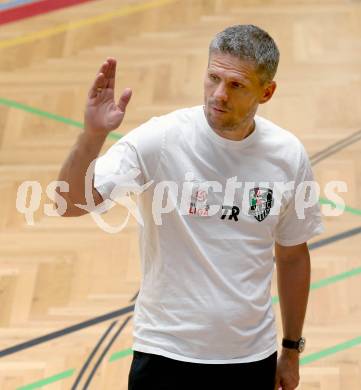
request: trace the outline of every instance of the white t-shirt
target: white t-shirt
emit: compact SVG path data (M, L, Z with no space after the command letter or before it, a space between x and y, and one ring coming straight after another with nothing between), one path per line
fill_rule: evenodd
M123 185L121 175L135 169L140 171L134 182L140 186L153 180L153 184L138 196L138 204L145 226L139 224L142 279L140 291L135 304L133 349L184 361L203 363L233 363L257 361L266 358L277 350L277 335L270 291L273 268L273 246L275 241L285 246L299 244L324 231L318 202L304 211L304 219L299 219L295 207L295 190L289 189L280 200L280 214L271 212L276 208L277 192L274 188L274 182L295 182L295 189L300 182L313 179L308 157L301 142L292 134L260 116L255 116L256 128L250 135L241 141L234 141L223 138L211 130L201 105L175 111L163 116L153 118L130 132L113 145L104 155L98 158L95 168L94 184L105 200L109 198L114 187ZM160 205L153 201L154 193L162 193L160 184L165 181L172 181ZM226 183L235 179L241 184L235 191L235 196L225 195ZM213 181L213 188L204 189L205 182ZM157 216L161 206L170 211ZM183 190L191 195L181 197Z

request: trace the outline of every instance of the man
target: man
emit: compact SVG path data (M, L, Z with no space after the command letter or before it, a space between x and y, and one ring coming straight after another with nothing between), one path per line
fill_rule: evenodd
M290 133L256 114L258 106L270 100L276 89L275 75L279 59L279 52L273 39L263 30L253 25L235 25L217 34L210 44L208 65L204 82L204 106L185 108L151 119L127 134L98 159L95 166L92 193L96 205L114 197L114 189L128 186L125 179L128 172L136 172L134 184L149 187L140 193L139 204L143 219L140 231L142 282L134 313L134 353L129 376L129 389L272 389L281 387L285 390L295 389L299 382L299 355L304 345L302 333L310 283L310 259L306 241L323 230L318 202L299 213L297 189L305 181L312 181L313 177L307 155L300 141ZM68 208L64 216L79 216L87 212L74 205L86 203L84 177L91 162L96 159L108 133L120 126L132 92L127 87L118 103L114 103L115 60L109 57L102 66L90 90L85 115L85 127L59 173L59 179L69 183ZM272 248L274 247L284 336L282 351L277 361L277 337L270 288L274 264ZM275 182L295 184L277 200ZM154 209L163 215L157 219ZM279 201L279 212L273 212ZM184 189L190 187L189 198ZM162 198L167 187L167 199Z

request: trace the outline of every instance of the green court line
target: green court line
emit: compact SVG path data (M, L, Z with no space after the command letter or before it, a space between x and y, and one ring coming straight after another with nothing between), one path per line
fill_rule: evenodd
M127 348L129 349L122 350L114 353L110 356L109 361L109 362L113 362L120 359L132 354L133 352L132 348Z
M53 376L40 380L31 384L30 384L23 386L17 388L17 390L29 390L41 388L41 387L61 380L67 378L71 377L74 373L76 369L69 369Z
M357 337L342 343L333 346L317 352L307 355L300 359L300 365L305 365L329 356L331 355L345 350L356 346L360 344L361 344L361 336Z
M355 338L317 352L305 356L300 359L300 365L308 364L349 348L356 346L361 343L361 336ZM310 290L313 290L321 288L348 278L354 276L361 274L361 267L357 267L345 272L328 277L315 282L311 283ZM48 384L56 382L73 375L76 369L71 369L48 378L46 378L25 386L17 388L17 390L28 390L37 389ZM111 363L128 356L132 354L132 347L112 353L108 360ZM272 303L275 304L279 302L279 296L272 296Z
M55 114L36 108L27 105L22 103L0 97L0 104L5 106L18 109L32 114L52 120L69 125L79 128L83 128L83 123L78 121ZM344 206L337 204L330 200L325 198L319 198L320 204L329 204L334 207L341 210ZM352 214L357 215L361 215L361 210L345 205L345 211ZM107 136L111 139L115 139L116 140L120 139L123 135L119 133L112 132Z
M356 275L361 274L361 267L357 267L352 269L330 277L311 283L310 288L312 290L318 289L322 287L324 287L328 285Z
M83 123L72 119L68 118L55 114L36 108L11 100L0 97L0 104L11 108L15 108L32 114L52 120L58 122L62 123L79 128L83 128ZM122 134L110 132L108 138L117 140L121 138Z
M300 358L300 365L305 365L314 362L332 355L339 352L349 349L361 344L361 335L350 340L337 344L333 346L311 354L305 356ZM40 388L48 384L50 384L72 376L76 369L71 369L58 374L48 378L43 379L28 385L17 388L17 390L31 390ZM130 348L114 353L109 360L109 362L113 362L120 359L132 354L132 350L133 349Z
M328 204L334 207L334 208L341 209L342 211L343 207L345 211L355 215L361 215L361 210L359 209L353 208L346 205L346 206L341 205L337 204L330 200L325 198L319 198L319 203L322 204Z
M310 285L310 290L315 290L337 282L357 275L361 274L361 267L356 267L356 268L328 277L312 283ZM272 299L272 303L275 304L279 302L279 296L273 296Z
M0 104L13 108L19 109L26 112L52 120L79 128L83 128L83 123L64 117L14 101L8 99L0 98ZM348 341L306 356L300 359L300 364L307 364L338 352L355 346L361 343L361 336ZM311 290L317 289L350 277L361 274L361 267L359 267L343 273L329 277L311 284L310 289ZM19 388L16 390L25 390L36 389L48 384L64 379L73 375L76 369L70 369L59 374ZM132 354L132 349L128 348L114 353L109 357L109 362L113 362ZM329 204L338 209L342 209L344 206L337 204L330 200L323 198L319 199L320 204ZM347 206L345 206L345 211L355 215L361 215L361 210ZM122 136L122 134L116 133L109 133L109 138L119 140ZM274 304L279 302L279 296L275 296L271 298Z
M15 108L32 114L52 120L62 123L81 128L84 126L81 122L70 119L36 108L14 101L8 99L0 98L0 104L13 108Z

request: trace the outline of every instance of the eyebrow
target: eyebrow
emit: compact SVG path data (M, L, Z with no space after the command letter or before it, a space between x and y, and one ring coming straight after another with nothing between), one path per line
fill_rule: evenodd
M231 76L227 78L233 82L237 82L244 85L244 84L248 84L246 83L250 82L244 79L239 78L236 76ZM210 68L208 68L208 73L214 74L219 77L220 77L219 73L217 71Z

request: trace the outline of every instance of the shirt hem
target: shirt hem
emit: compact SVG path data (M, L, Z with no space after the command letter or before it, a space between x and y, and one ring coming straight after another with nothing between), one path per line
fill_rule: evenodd
M243 358L223 359L200 359L192 358L170 352L169 352L157 347L148 346L141 343L134 343L132 349L136 351L154 354L177 360L187 362L199 363L208 364L222 364L243 363L259 361L268 357L277 351L277 344L274 344L269 348L265 351L261 353L248 356Z
M302 243L306 242L315 236L324 233L325 229L323 225L319 225L312 231L304 235L292 240L285 240L276 238L275 241L279 244L283 246L289 246L298 245Z

